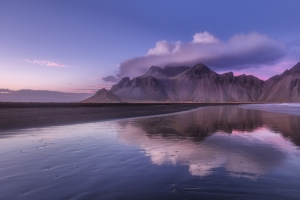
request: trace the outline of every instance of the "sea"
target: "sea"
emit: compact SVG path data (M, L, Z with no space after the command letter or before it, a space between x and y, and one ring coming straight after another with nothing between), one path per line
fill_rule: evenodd
M164 115L58 126L8 130L0 132L0 199L6 200L15 199L102 199L215 199L299 199L300 195L300 104L254 104L249 105L207 106L188 111Z

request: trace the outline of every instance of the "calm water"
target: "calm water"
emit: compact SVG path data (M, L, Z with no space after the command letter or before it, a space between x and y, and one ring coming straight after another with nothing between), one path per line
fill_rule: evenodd
M243 108L236 106L203 107L192 111L169 115L74 125L9 131L0 133L0 199L163 199L227 199L300 199L300 116L268 112Z

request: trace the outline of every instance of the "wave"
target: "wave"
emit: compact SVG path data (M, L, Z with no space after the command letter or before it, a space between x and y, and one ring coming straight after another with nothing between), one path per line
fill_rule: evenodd
M300 103L277 103L275 104L256 104L244 105L240 106L241 108L248 109L259 110L269 112L277 113L281 113L295 115L300 116Z

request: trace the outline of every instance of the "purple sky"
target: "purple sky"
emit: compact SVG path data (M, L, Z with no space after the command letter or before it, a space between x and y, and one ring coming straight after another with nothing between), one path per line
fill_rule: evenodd
M192 66L198 62L202 62L212 69L219 73L233 71L235 75L246 73L255 75L260 78L266 79L291 67L300 61L300 14L299 10L300 0L284 0L243 1L233 0L223 1L219 0L199 1L168 0L162 1L143 1L137 0L123 1L117 0L103 1L89 0L85 1L75 0L62 1L58 0L45 1L35 0L2 0L0 4L0 88L7 88L12 90L25 89L34 89L63 91L70 92L89 92L97 90L103 87L109 88L115 81L124 76L134 77L143 73L151 66L155 65L163 67L167 65L177 66L182 65Z

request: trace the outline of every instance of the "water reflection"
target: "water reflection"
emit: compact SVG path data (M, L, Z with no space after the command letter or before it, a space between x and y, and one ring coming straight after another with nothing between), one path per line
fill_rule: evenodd
M131 120L120 121L119 123L126 131L118 133L119 140L126 144L130 145L137 146L145 151L145 155L150 157L153 164L160 165L164 164L181 165L187 165L191 174L197 176L206 176L210 175L220 168L225 168L228 173L233 177L242 177L254 179L261 175L274 172L293 156L298 153L297 147L293 144L299 145L299 129L300 131L299 117L282 114L266 113L267 112L243 109L237 106L218 106L201 108L195 111L189 112L182 114ZM298 172L300 168L298 158L296 165Z
M207 107L192 111L170 115L72 125L31 129L16 130L1 132L0 145L0 199L125 199L235 199L278 199L287 198L296 199L300 196L299 183L300 172L299 125L299 117L244 109L234 106L222 106L218 107Z

